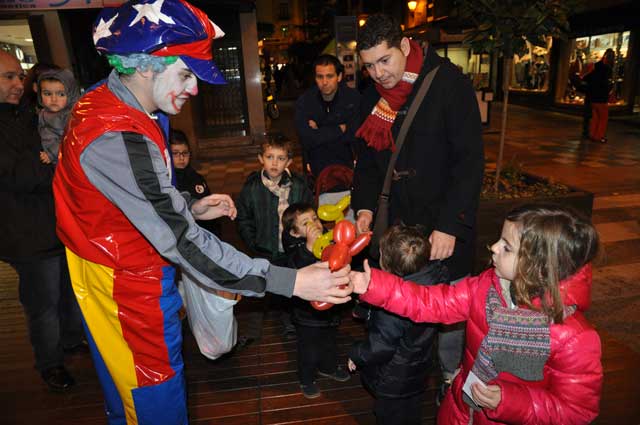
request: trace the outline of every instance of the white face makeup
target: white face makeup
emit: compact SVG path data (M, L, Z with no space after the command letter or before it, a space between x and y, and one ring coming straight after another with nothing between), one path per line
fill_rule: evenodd
M197 78L182 60L178 59L176 62L168 66L163 72L156 74L153 83L153 100L158 109L168 114L173 115L178 114L189 97L197 95L198 91L197 86Z

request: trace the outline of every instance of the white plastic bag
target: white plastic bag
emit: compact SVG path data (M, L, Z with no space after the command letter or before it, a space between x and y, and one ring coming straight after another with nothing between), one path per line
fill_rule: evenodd
M202 354L210 359L215 359L228 352L233 348L237 340L237 322L233 314L234 306L238 301L218 296L213 289L200 285L183 273L180 287L190 327Z

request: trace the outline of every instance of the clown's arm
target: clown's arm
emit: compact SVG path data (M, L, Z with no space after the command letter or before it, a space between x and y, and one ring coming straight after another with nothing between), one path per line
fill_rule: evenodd
M328 268L315 267L298 271L272 265L266 260L250 258L196 224L186 200L172 185L169 170L163 156L155 143L136 133L111 132L104 134L87 147L80 158L81 166L92 184L105 196L118 207L163 257L200 282L214 288L250 296L263 295L266 291L286 296L296 295L306 299L325 300L339 304L349 300L350 288L340 289L338 285L348 283L347 271L330 275ZM318 289L310 288L315 281L322 282Z

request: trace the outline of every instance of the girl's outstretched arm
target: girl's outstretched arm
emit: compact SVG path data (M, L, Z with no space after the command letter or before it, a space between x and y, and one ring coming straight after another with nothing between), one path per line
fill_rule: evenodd
M464 279L453 286L446 284L431 286L420 286L396 276L377 269L371 269L366 261L364 267L364 272L352 272L350 276L351 281L354 286L354 292L361 293L361 300L417 322L444 323L449 324L467 320L478 278L474 277Z

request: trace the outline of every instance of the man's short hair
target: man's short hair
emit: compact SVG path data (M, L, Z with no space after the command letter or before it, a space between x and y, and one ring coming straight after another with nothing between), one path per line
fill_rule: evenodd
M271 136L266 139L261 143L260 148L260 155L262 155L266 152L267 148L277 148L286 151L289 159L293 158L293 144L290 140L283 136Z
M357 51L367 50L376 46L386 41L389 47L395 47L399 48L403 35L399 23L389 16L384 14L377 14L369 16L362 28L358 31L357 46Z
M315 76L316 68L318 65L325 66L329 65L333 65L336 72L336 75L340 75L343 71L343 67L338 58L333 55L326 54L322 54L315 59L313 63L313 71Z

